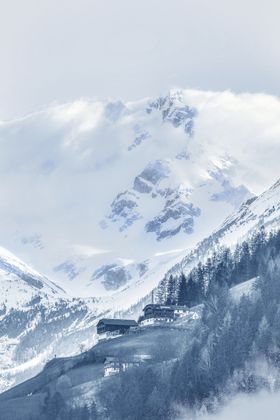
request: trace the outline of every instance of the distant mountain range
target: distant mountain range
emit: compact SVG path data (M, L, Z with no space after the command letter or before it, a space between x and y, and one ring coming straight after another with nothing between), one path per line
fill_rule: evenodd
M3 154L0 160L3 184L0 190L4 202L1 212L2 245L45 274L74 296L106 296L130 287L134 281L141 281L150 266L158 266L160 254L189 249L209 234L233 211L253 195L251 185L246 181L244 163L235 151L220 145L220 134L213 121L219 116L219 110L212 110L217 100L206 95L200 98L198 93L174 90L165 96L128 103L88 101L81 101L51 108L20 119L0 123L0 135ZM212 125L207 128L205 112ZM230 116L230 110L223 109ZM232 104L237 99L233 95ZM229 138L233 135L229 128Z
M280 186L278 182L258 196L253 193L255 184L266 185L273 180L265 160L273 142L276 156L278 151L276 113L255 123L258 136L266 139L265 149L254 150L252 132L248 133L248 123L252 127L259 98L225 93L221 94L185 91L171 91L167 96L130 103L85 101L59 106L13 121L0 123L0 135L3 153L0 158L2 207L0 213L3 247L0 251L0 315L1 389L5 389L39 371L45 362L56 355L70 355L90 347L95 341L95 325L99 316L119 313L136 317L154 289L172 274L185 273L224 244L232 246L262 225L268 230L276 229L279 224ZM256 169L262 154L264 162L257 175ZM11 249L20 259L4 249ZM274 168L273 158L269 165Z

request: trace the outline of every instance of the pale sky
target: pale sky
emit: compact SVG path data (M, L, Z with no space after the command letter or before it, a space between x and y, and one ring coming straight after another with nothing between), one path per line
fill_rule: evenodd
M103 99L109 97L131 100L167 92L169 88L175 87L218 90L230 89L234 91L264 92L280 95L280 49L279 0L98 0L0 0L0 49L1 55L0 78L0 120L14 117L41 109L54 102L63 103L82 97Z

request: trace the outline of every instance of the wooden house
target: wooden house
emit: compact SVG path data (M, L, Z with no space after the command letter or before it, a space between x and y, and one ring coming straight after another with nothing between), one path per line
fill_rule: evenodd
M136 367L140 366L140 364L144 363L150 360L152 358L148 355L132 355L134 356L129 356L115 357L109 356L105 358L104 363L104 375L105 377L114 375L125 371L134 367Z
M143 315L139 319L140 324L143 325L151 325L151 324L171 322L174 320L174 311L171 307L167 305L157 304L149 304L144 307L143 311Z
M97 332L100 336L101 334L117 332L120 334L123 334L127 332L130 328L135 327L137 327L138 323L134 320L120 319L112 319L102 318L104 319L100 319L97 325Z

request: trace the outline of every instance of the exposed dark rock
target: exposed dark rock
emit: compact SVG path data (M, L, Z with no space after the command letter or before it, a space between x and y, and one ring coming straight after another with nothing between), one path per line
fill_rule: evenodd
M83 269L78 268L74 262L70 261L66 261L54 267L54 272L65 272L70 280L72 280L78 276L83 270Z
M171 237L182 231L185 233L190 234L193 232L194 222L194 217L198 217L202 211L198 208L194 207L192 203L185 203L181 202L179 196L178 196L172 200L167 200L165 207L161 213L152 220L146 224L145 228L147 232L152 232L156 233L158 241L160 240ZM172 228L166 226L165 224L170 221L174 222Z
M119 266L116 264L108 264L110 265L105 265L101 267L94 272L92 276L92 281L103 277L102 282L106 290L116 290L127 283L131 278L130 273L123 266Z
M133 189L137 191L137 192L144 193L149 193L152 191L153 187L144 179L140 176L137 176L134 181Z
M176 128L182 126L185 132L188 136L192 136L194 131L194 119L197 115L197 110L188 106L184 104L181 93L179 92L175 92L165 97L160 97L154 101L150 102L149 106L146 110L149 115L153 110L162 111L162 118L164 122L169 122Z
M158 160L148 164L145 168L136 178L141 178L149 182L154 185L155 185L160 181L168 176L170 171L169 170L168 163L164 161Z

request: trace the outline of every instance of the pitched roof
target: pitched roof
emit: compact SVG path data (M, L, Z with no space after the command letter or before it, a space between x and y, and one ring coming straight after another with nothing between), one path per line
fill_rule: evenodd
M135 320L119 319L112 319L102 318L104 319L100 319L97 325L99 325L102 323L106 325L112 325L129 326L136 326L138 325L136 321Z
M149 307L151 307L157 309L171 309L169 310L173 309L170 305L160 304L148 304L144 307L143 311L144 310Z
M186 306L180 305L175 305L157 304L152 304L150 303L145 306L143 310L144 310L148 307L152 307L156 309L163 309L178 310L182 310L187 311L190 309Z

